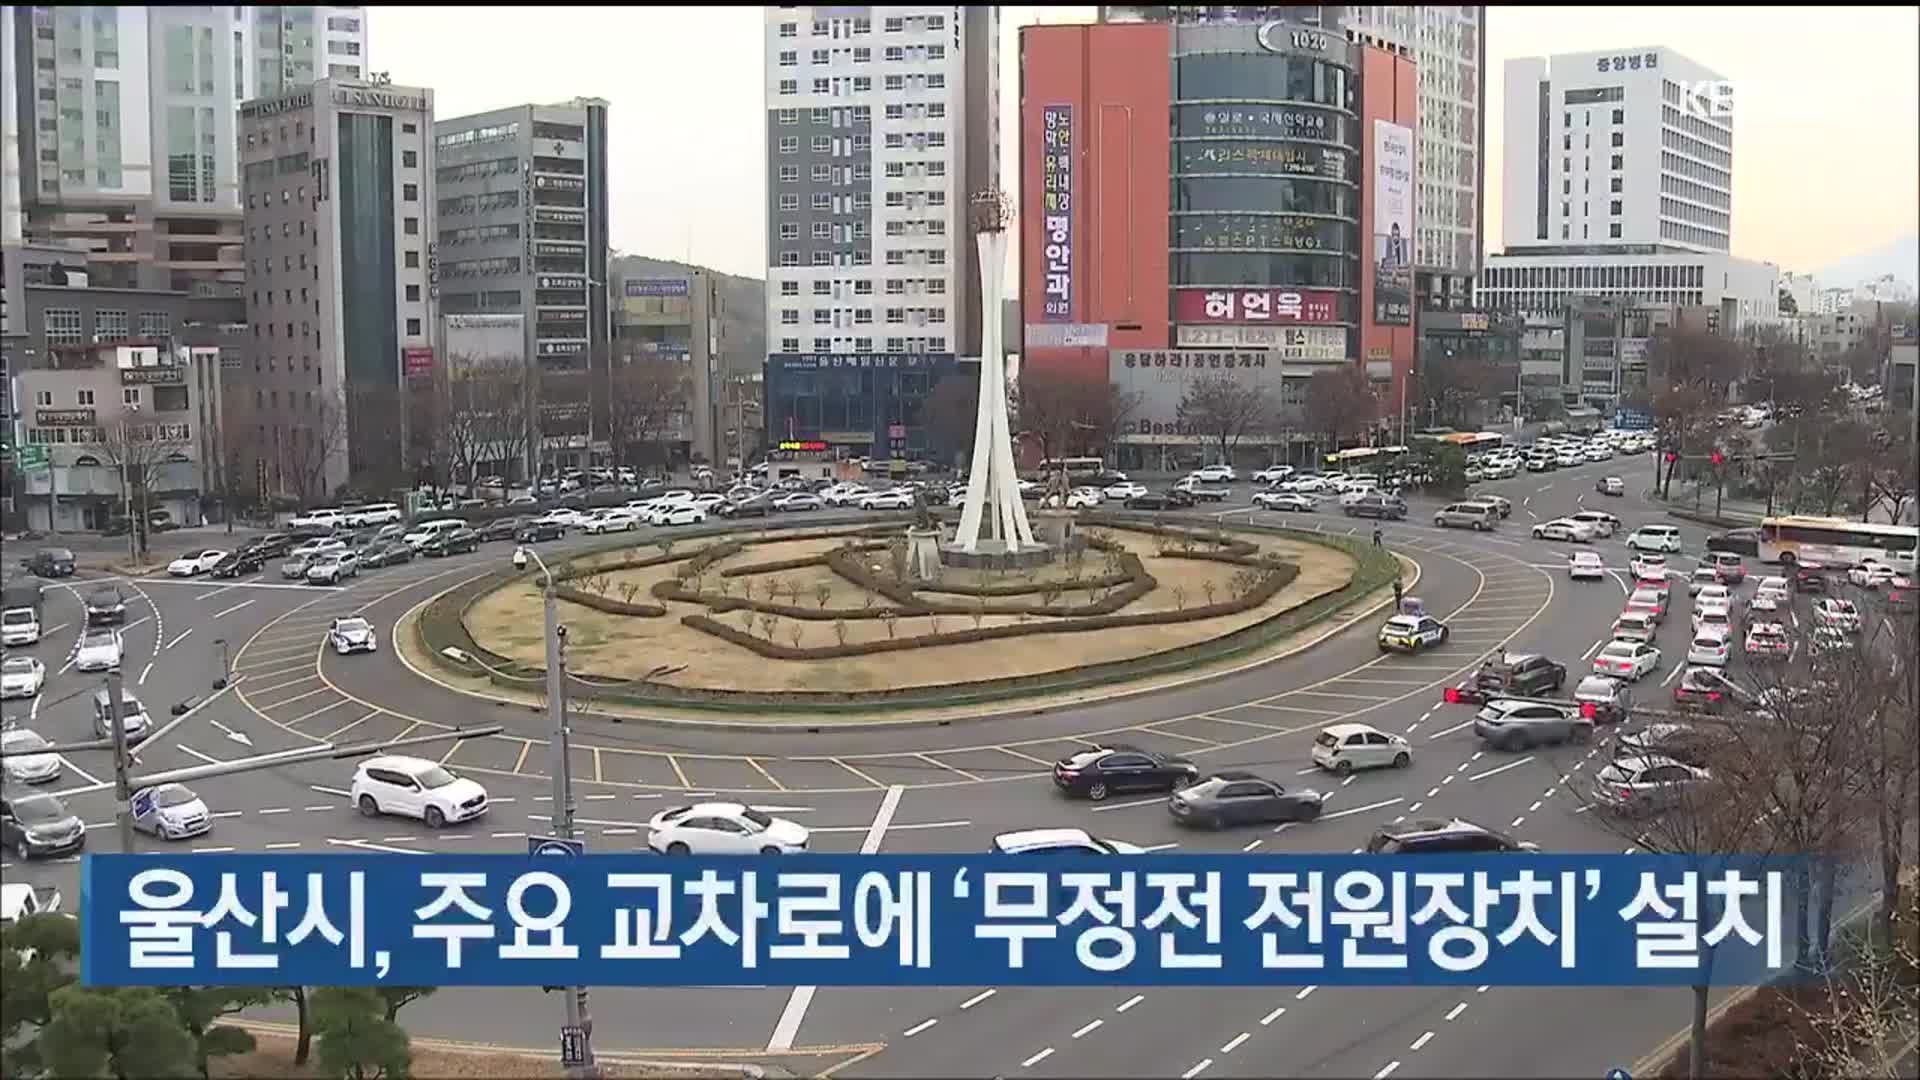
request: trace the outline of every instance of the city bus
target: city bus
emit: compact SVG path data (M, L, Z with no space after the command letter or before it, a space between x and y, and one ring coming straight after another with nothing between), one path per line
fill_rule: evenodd
M1358 447L1334 452L1325 456L1324 463L1329 469L1344 472L1367 469L1376 471L1399 462L1409 450L1404 446L1384 447Z
M1442 442L1460 447L1471 455L1502 447L1506 444L1506 436L1496 432L1473 432L1440 431L1436 432L1418 432L1412 437L1417 440Z
M1096 479L1107 471L1104 461L1099 457L1070 457L1061 459L1047 459L1042 462L1039 469L1042 476L1053 477L1064 469L1069 479L1076 481L1088 481Z
M1764 561L1790 564L1800 562L1833 567L1857 565L1871 558L1910 573L1914 570L1916 547L1920 547L1920 526L1857 522L1836 518L1812 516L1765 517L1760 527L1759 556Z

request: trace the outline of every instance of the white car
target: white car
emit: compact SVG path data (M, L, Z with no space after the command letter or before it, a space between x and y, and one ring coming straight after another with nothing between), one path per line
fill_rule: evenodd
M1609 496L1625 496L1625 484L1623 478L1616 476L1606 476L1597 482L1597 491L1601 494Z
M1815 656L1848 650L1853 647L1853 640L1844 629L1833 625L1819 625L1814 628L1810 637L1810 652Z
M170 562L167 569L169 574L176 577L190 577L210 571L228 555L227 551L208 549L201 551L188 553Z
M1892 581L1897 574L1892 565L1870 560L1848 570L1848 578L1851 583L1857 586L1870 589L1876 589Z
M1676 526L1648 525L1635 530L1626 541L1628 548L1638 552L1651 552L1678 553L1683 549L1679 530Z
M873 493L862 485L851 483L841 483L830 486L818 494L825 505L837 507L852 505L860 498Z
M350 799L362 815L372 817L384 814L420 818L432 829L485 815L489 807L487 791L473 780L457 776L434 761L402 755L388 755L368 759L357 768L350 789Z
M1730 609L1733 602L1733 594L1728 586L1715 582L1706 582L1695 586L1690 583L1689 591L1693 594L1695 610L1716 608Z
M1594 538L1594 530L1587 525L1569 518L1560 518L1534 525L1531 531L1532 538L1538 539L1559 540L1583 543L1591 543Z
M584 532L595 535L616 531L631 531L637 529L639 524L639 516L637 512L623 507L598 510L586 519L582 526Z
M6 781L33 784L48 782L58 777L63 766L58 754L47 752L54 745L36 731L16 726L10 726L0 732L0 748L7 755L0 758L0 774Z
M894 510L911 509L915 503L911 491L899 489L877 492L869 492L856 499L854 504L859 510Z
M1275 486L1278 491L1292 493L1315 495L1334 489L1332 482L1321 476L1291 477Z
M85 632L77 644L73 662L76 669L84 672L103 671L119 666L122 655L122 642L120 634L116 629L96 628Z
M1276 465L1256 472L1252 477L1253 482L1261 484L1274 484L1286 480L1296 471L1294 467L1289 465Z
M817 495L805 492L792 492L774 499L772 505L775 510L783 512L804 512L821 510L825 506Z
M1064 500L1064 509L1088 509L1097 508L1103 500L1102 492L1097 488L1074 488L1067 493ZM1060 508L1063 503L1059 495L1048 495L1041 502L1042 508Z
M1193 477L1204 483L1231 483L1237 480L1237 475L1232 466L1225 464L1214 464L1201 467L1193 473Z
M1729 663L1731 649L1730 627L1726 628L1701 626L1697 628L1689 648L1686 663L1691 666L1699 665L1724 667Z
M0 612L0 644L9 647L35 644L40 641L42 634L37 612L32 607L18 607Z
M690 501L694 505L711 513L719 506L727 502L727 497L717 492L706 492L695 495Z
M1636 641L1614 640L1605 645L1594 657L1592 670L1597 674L1607 675L1632 681L1637 681L1648 673L1658 669L1661 656L1660 649L1644 642Z
M1360 723L1344 723L1327 726L1317 736L1311 753L1314 763L1324 769L1340 774L1347 774L1356 769L1387 767L1404 768L1412 764L1411 746L1404 737Z
M1823 598L1815 603L1813 610L1813 620L1816 627L1830 627L1847 633L1856 632L1861 629L1861 617L1859 611L1851 601L1838 598Z
M329 625L328 640L338 656L357 652L377 652L377 637L373 627L366 619L359 617L334 618Z
M1706 770L1687 765L1664 756L1653 755L1638 757L1620 757L1610 762L1595 774L1594 794L1596 802L1616 812L1631 813L1676 805L1687 797L1687 792L1710 778Z
M44 684L46 673L44 664L36 658L28 656L13 656L0 663L0 699L31 698L39 694Z
M211 831L211 815L206 805L195 792L181 784L169 783L135 792L131 798L133 823L136 829L167 840L184 839L205 834Z
M1636 580L1665 580L1669 572L1666 558L1662 555L1654 554L1638 554L1630 560L1630 570Z
M1692 596L1697 596L1701 594L1702 590L1720 584L1720 579L1717 570L1711 566L1703 565L1695 568L1688 580L1688 593Z
M1591 528L1598 538L1612 538L1620 525L1619 519L1613 515L1603 511L1591 510L1583 510L1569 516L1570 520L1584 524Z
M704 523L709 518L705 509L691 503L660 505L647 514L647 524L654 526L672 526Z
M1105 499L1121 501L1147 494L1149 490L1143 485L1130 481L1124 481L1107 486L1103 491Z
M357 576L358 562L345 552L335 552L315 557L305 570L304 577L309 584L337 585L346 578Z
M806 852L810 841L809 831L803 826L738 803L702 803L665 810L653 816L649 823L648 847L656 853L679 855L710 855L793 854Z
M1288 491L1262 491L1254 494L1251 499L1254 504L1270 511L1288 511L1312 513L1317 509L1317 501L1309 495L1303 493Z
M1749 605L1753 612L1777 612L1782 605L1790 602L1788 593L1782 590L1762 588L1757 590Z
M1703 633L1724 635L1730 638L1734 632L1730 609L1723 607L1710 607L1703 609L1696 608L1691 620L1693 632L1696 636Z
M1570 579L1577 580L1586 579L1599 580L1604 578L1605 572L1603 561L1596 552L1583 551L1570 554L1568 562L1568 571Z
M1134 844L1094 837L1078 828L1052 828L1013 831L996 835L990 843L989 852L993 854L1042 854L1133 855L1144 853L1144 849Z
M347 514L347 524L357 528L401 523L406 515L396 503L377 503L359 507Z
M288 523L290 528L332 528L347 524L347 515L345 511L337 508L316 508L291 517Z
M538 522L547 522L560 525L564 529L579 529L584 526L585 516L580 511L565 507L556 507L550 509L534 520Z

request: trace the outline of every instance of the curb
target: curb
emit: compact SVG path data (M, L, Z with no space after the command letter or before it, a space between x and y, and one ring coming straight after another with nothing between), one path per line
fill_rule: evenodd
M1046 693L1033 695L1037 703L1028 707L919 718L897 717L869 720L835 720L823 722L817 718L772 722L663 715L626 716L581 705L570 706L575 716L603 718L615 723L632 723L700 730L754 733L781 732L813 733L912 730L951 725L956 722L977 722L1044 715L1091 704L1125 700L1233 676L1294 656L1316 646L1392 605L1390 585L1383 585L1348 602L1356 608L1331 624L1314 624L1302 631L1313 636L1276 653L1220 671L1202 673L1083 699L1070 698L1077 691L1065 691L1070 700L1049 703ZM416 665L398 646L392 652L412 674L446 690L498 705L520 706L528 703L454 685ZM451 588L414 604L395 621L392 640L409 631L403 628L426 606ZM1413 572L1403 587L1410 593L1423 575L1419 564L1394 552L1394 558Z

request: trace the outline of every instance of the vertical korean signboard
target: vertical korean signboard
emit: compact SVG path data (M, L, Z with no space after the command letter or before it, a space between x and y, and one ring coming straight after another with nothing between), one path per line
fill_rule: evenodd
M1049 105L1043 109L1043 144L1041 168L1043 200L1042 237L1045 266L1041 322L1069 322L1073 320L1072 168L1074 148L1071 105Z
M1376 119L1373 132L1373 199L1374 323L1385 326L1411 326L1412 271L1411 266L1413 133L1408 127Z

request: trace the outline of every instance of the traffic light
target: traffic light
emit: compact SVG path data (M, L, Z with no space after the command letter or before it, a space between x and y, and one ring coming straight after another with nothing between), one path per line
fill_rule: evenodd
M1712 452L1710 460L1713 466L1719 467L1724 464L1724 455L1717 449Z
M1678 458L1677 452L1673 451L1668 451L1665 456L1667 464L1671 465L1677 462Z

